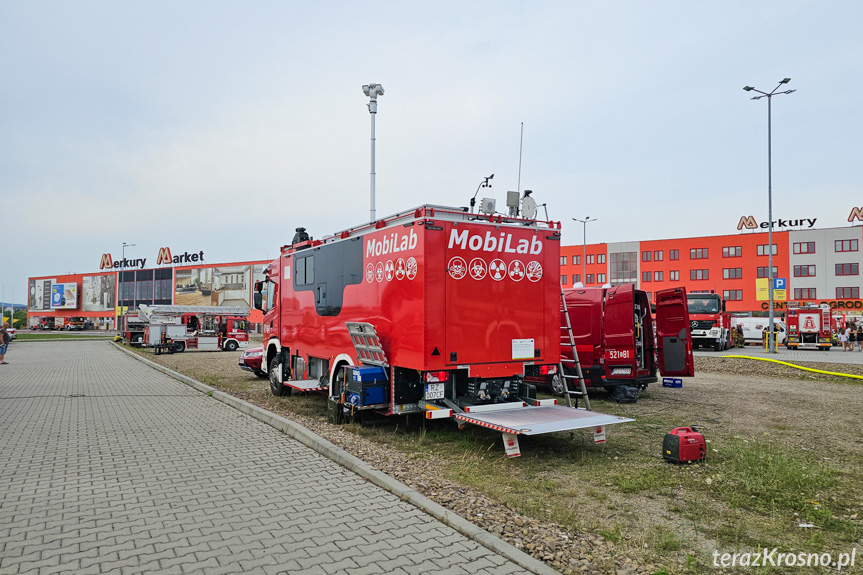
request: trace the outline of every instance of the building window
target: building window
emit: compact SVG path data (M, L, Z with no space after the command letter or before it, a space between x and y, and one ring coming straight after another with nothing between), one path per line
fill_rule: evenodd
M816 288L794 288L793 293L794 299L816 299Z
M768 255L768 244L762 245L757 245L757 255L761 256ZM777 248L776 244L772 244L772 251L773 255L777 255Z
M742 279L742 268L724 268L723 271L723 279Z
M669 259L672 260L679 260L679 250L674 249L676 250L669 250Z
M836 287L836 299L848 298L852 298L859 299L859 287Z
M657 250L659 251L654 251L654 261L662 261L663 259L663 251L661 250Z
M835 264L835 275L838 276L859 275L859 263L845 263L843 264Z
M728 247L723 247L722 252L722 258L733 257L742 257L742 246L730 246Z
M580 274L574 274L572 277L573 284L580 282L581 282L581 278Z
M586 264L593 264L594 262L594 255L592 254L586 256Z
M561 285L567 285L568 276L566 275L562 275L560 276L561 280Z
M572 258L573 265L580 265L581 263L581 256L577 255L574 255Z
M597 274L597 283L601 284L605 284L606 280L606 274L604 273L599 273L601 274Z
M642 282L650 282L651 280L651 272L647 271L643 271L645 272L642 272Z
M561 256L560 261L560 265L564 266L567 265L567 256Z
M647 296L647 298L650 302L653 298L652 297L652 292L646 292Z
M650 262L651 260L651 252L649 251L643 251L642 254L642 262Z
M723 290L723 299L729 301L742 301L743 297L743 290Z
M673 270L671 271L670 272L670 281L679 281L679 270Z
M593 284L594 282L594 274L586 274L586 284Z
M637 280L637 252L619 252L610 254L609 272L611 283L617 285L628 283L635 283Z
M600 264L605 264L606 262L606 255L604 254L598 254L597 257L597 263Z
M708 258L708 248L700 248L696 249L690 249L690 259L704 259Z
M691 277L689 278L692 280L708 280L708 269L699 269L697 270L691 270L690 273Z
M793 254L808 254L815 253L815 242L799 242L793 244Z
M835 240L835 251L839 252L858 251L858 239L854 239L850 240Z
M815 265L801 265L793 267L793 277L812 277L816 275Z
M654 281L658 282L663 281L663 271L655 271L654 274Z
M757 278L768 278L768 266L762 267L757 267ZM774 265L772 272L772 277L778 277L778 268Z

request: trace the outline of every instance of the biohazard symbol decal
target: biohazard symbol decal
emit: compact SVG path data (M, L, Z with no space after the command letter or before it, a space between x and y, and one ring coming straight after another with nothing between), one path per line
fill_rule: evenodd
M520 281L524 278L525 274L524 267L520 260L513 260L509 265L508 270L508 274L510 278L514 281Z
M404 259L398 258L395 264L395 276L397 280L401 280L405 278L406 272L406 268Z
M469 272L472 278L476 280L480 280L484 278L487 274L487 265L485 261L479 258L474 258L470 263Z
M416 259L414 257L410 257L407 261L406 266L406 274L408 279L412 280L416 277L418 268Z
M467 274L467 265L464 259L458 256L456 256L450 260L447 267L449 274L453 279L460 280Z
M815 323L813 318L809 316L808 316L804 318L804 324L802 329L807 330L813 330L816 328Z
M534 260L528 263L527 268L526 274L528 279L532 282L537 282L542 278L543 272L542 266L539 262Z
M366 268L366 281L370 283L374 282L375 276L375 272L373 263L369 263Z
M500 281L504 279L507 275L506 268L506 264L502 260L498 259L493 259L489 265L488 272L492 279L496 281Z
M384 278L384 268L383 263L379 262L378 262L376 267L376 271L375 275L378 282L382 282Z
M385 273L387 281L392 281L395 274L395 269L394 264L392 260L388 260L385 265Z

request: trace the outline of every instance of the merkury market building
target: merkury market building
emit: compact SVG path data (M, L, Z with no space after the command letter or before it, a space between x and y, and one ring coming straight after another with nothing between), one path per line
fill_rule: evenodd
M854 208L848 218L850 226L821 229L815 228L816 219L776 220L773 233L773 271L768 270L769 248L766 222L757 222L750 216L740 218L739 233L717 236L561 246L560 282L565 289L580 282L586 286L631 283L652 295L659 290L685 285L688 292L705 292L721 294L729 312L760 314L768 311L767 278L775 278L774 308L780 315L790 302L810 302L829 305L838 314L863 317L863 301L860 297L863 232L863 208ZM214 264L204 263L204 251L175 255L165 246L155 254L156 267L146 267L147 258L120 261L105 253L100 257L100 272L29 277L28 294L28 327L63 325L72 317L81 318L95 329L115 329L118 315L141 304L236 306L252 307L254 283L263 279L263 269L270 261L248 261ZM262 313L253 309L249 319L257 325L262 321Z

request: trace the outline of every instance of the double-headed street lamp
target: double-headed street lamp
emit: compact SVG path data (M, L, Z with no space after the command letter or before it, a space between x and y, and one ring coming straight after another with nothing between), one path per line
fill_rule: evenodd
M744 87L744 91L755 91L762 95L750 98L754 100L759 100L765 97L768 99L768 223L768 282L769 306L768 349L768 353L775 353L774 343L775 339L774 328L774 290L773 265L773 251L772 230L773 226L772 213L772 173L771 108L772 96L780 94L790 94L797 90L777 91L784 85L790 82L790 78L784 78L775 89L768 93L749 86Z
M597 218L591 218L586 215L585 219L571 218L575 221L583 223L583 250L582 261L583 265L582 284L586 286L586 224L592 222L597 221Z

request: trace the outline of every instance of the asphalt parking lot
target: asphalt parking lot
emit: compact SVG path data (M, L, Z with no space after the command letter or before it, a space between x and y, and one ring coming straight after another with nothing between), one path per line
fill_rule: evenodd
M277 430L155 370L104 342L73 341L14 343L0 374L0 527L0 573L316 573L333 574L410 573L497 574L553 571L525 555L519 563L490 549ZM537 563L530 571L520 565Z

